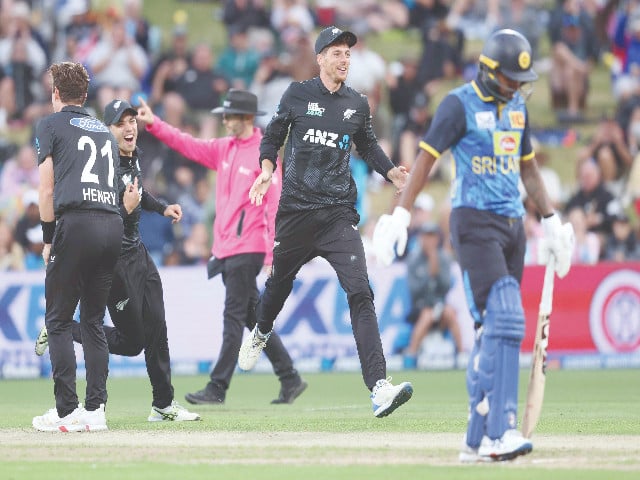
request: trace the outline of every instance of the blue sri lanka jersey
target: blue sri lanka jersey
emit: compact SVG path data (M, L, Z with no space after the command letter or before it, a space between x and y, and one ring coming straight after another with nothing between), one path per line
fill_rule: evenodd
M518 188L520 173L520 162L531 160L534 156L530 140L526 106L518 91L507 104L497 102L492 96L484 93L476 82L472 81L451 91L437 109L432 125L420 143L420 147L437 157L450 147L454 160L454 178L452 188L452 208L465 207L489 211L506 217L520 217L525 214Z

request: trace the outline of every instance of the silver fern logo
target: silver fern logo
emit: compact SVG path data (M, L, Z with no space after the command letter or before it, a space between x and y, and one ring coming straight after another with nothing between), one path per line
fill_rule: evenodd
M120 301L116 303L116 310L119 311L123 311L129 301L129 297L125 299Z
M351 119L351 118L356 111L357 110L350 109L346 109L343 115L343 120Z

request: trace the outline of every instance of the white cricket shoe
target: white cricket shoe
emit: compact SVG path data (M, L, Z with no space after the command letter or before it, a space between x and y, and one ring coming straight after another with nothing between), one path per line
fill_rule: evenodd
M508 429L500 439L491 440L488 436L484 436L478 449L478 455L482 461L504 461L511 460L521 455L525 455L531 452L533 448L531 440L523 437L521 433L514 429Z
M83 408L84 412L83 418L84 420L84 426L86 431L101 431L108 430L107 423L106 425L105 404L100 404L99 408L93 411L89 411Z
M249 371L254 367L262 351L265 347L271 333L263 334L259 331L258 326L256 325L249 336L243 341L239 352L238 365L242 370Z
M35 345L35 352L38 356L42 356L45 352L48 346L48 333L45 325L40 331L36 340Z
M410 382L404 382L396 386L390 384L391 376L386 379L381 379L377 381L370 396L372 403L374 415L379 418L390 415L393 411L410 399L413 393L413 388Z
M476 463L484 460L478 455L478 448L473 448L469 446L465 443L461 449L459 453L459 461L462 463Z
M148 422L177 421L194 421L202 419L199 414L190 412L187 409L180 405L174 400L170 405L164 408L152 407L150 415L148 417Z
M91 412L86 411L80 403L77 408L65 417L59 418L56 408L49 409L44 415L33 418L32 424L35 429L45 432L79 432L88 431L107 430L103 404L98 410Z

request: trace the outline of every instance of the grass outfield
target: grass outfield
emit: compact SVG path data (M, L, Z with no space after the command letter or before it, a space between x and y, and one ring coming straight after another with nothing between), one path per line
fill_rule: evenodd
M392 478L503 479L517 478L571 479L638 478L640 466L640 384L637 370L599 370L591 371L550 371L542 419L534 436L534 453L510 463L468 466L457 463L457 453L465 428L465 408L464 371L397 372L394 381L411 380L416 391L412 400L388 418L375 419L359 373L306 374L309 388L293 405L270 405L269 401L277 395L278 383L272 374L236 374L225 406L202 406L194 409L204 417L201 422L151 424L145 420L150 407L150 389L147 378L113 378L109 380L108 433L41 434L31 428L31 419L53 406L52 380L1 380L0 385L2 412L0 416L0 478L5 479L57 478L126 479L256 478L263 479L388 479ZM184 393L202 388L206 377L175 376L176 399L182 400ZM521 400L529 372L521 371Z

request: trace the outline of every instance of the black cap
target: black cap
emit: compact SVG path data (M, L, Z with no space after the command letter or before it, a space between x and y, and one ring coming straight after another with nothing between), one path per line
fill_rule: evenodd
M627 223L630 222L630 219L628 215L623 211L619 212L613 217L613 219L614 221Z
M267 114L263 111L257 110L257 96L251 92L237 89L230 89L221 107L214 108L210 113L217 114L249 114L258 116Z
M133 107L130 103L125 100L115 99L108 104L105 108L104 115L104 122L107 126L112 125L119 122L122 116L126 111L134 115L137 115L137 109Z
M357 43L357 38L355 34L349 31L344 31L334 26L328 27L321 31L315 43L315 50L316 54L321 53L326 48L332 44L336 43L339 41L344 41L350 48Z

